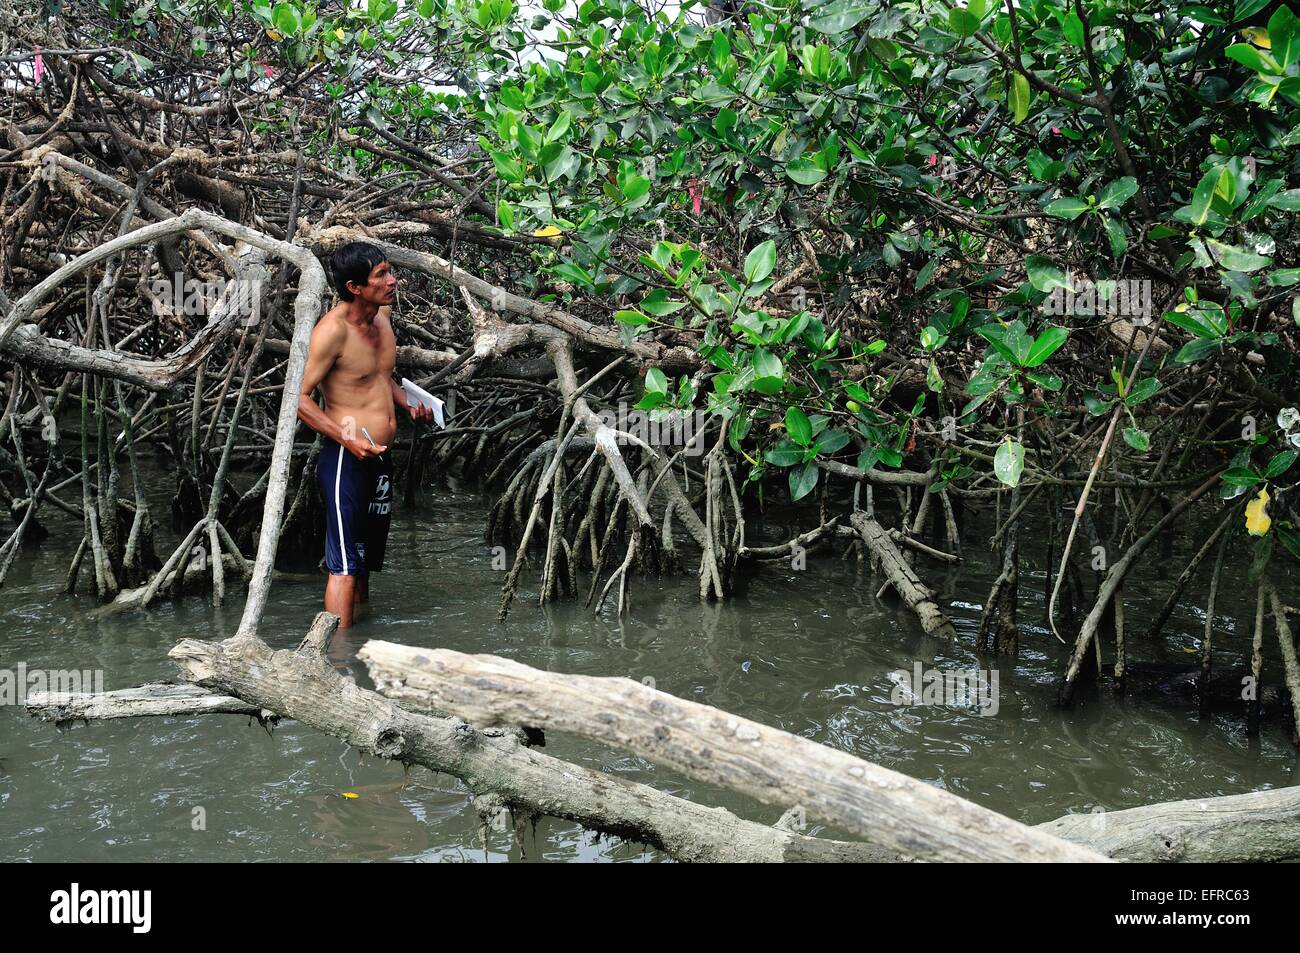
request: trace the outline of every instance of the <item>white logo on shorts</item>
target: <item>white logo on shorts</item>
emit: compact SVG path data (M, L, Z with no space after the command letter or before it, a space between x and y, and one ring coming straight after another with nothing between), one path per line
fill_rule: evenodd
M389 477L385 475L379 475L375 490L375 497L369 505L369 513L376 515L388 515L391 510L391 502L390 498L391 486Z

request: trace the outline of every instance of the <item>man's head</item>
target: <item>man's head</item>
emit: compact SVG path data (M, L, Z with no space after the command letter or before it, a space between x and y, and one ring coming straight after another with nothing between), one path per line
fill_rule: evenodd
M395 298L397 280L382 250L373 244L362 242L351 242L338 249L333 256L331 266L334 285L341 299L345 301L360 300L377 307L392 304Z

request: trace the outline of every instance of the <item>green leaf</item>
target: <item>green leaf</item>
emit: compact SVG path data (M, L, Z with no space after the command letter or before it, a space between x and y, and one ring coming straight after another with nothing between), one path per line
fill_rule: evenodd
M769 395L777 393L781 390L784 384L784 368L780 359L761 346L754 350L753 361L754 376L753 388L760 393Z
M938 393L942 393L944 389L944 382L939 372L935 361L931 359L927 372L927 387L933 392Z
M667 393L667 380L663 371L658 368L650 368L647 372L645 378L645 387L648 392L663 393Z
M787 410L785 416L786 431L791 440L802 447L807 447L813 438L812 426L807 416L800 408L791 406Z
M799 468L790 472L789 477L789 489L792 500L797 501L806 496L816 487L820 471L815 462L809 461Z
M876 11L875 5L861 2L861 0L837 0L819 7L817 15L809 19L808 27L820 33L831 35L847 31Z
M1266 479L1274 479L1284 474L1294 463L1300 455L1300 451L1292 450L1285 450L1275 455L1268 464L1264 475Z
M1106 186L1098 197L1097 208L1102 209L1119 208L1137 192L1138 186L1135 178L1127 176L1114 181Z
M516 183L523 181L523 167L519 161L508 153L494 150L490 152L497 174L507 182Z
M1093 416L1100 416L1105 413L1114 405L1114 399L1108 399L1104 400L1098 396L1089 394L1084 396L1084 405L1089 414Z
M920 342L922 347L927 350L933 350L943 345L947 341L948 337L931 325L927 325L920 333Z
M1113 256L1118 259L1123 255L1127 247L1127 241L1122 224L1109 216L1103 216L1102 221Z
M1151 398L1160 390L1160 382L1154 376L1143 380L1132 386L1125 398L1125 404L1130 407L1134 407Z
M994 471L997 479L1006 485L1014 487L1018 485L1023 471L1024 463L1024 449L1022 445L1008 438L999 447L995 455L994 464Z
M1249 273L1271 264L1272 259L1248 250L1219 242L1213 239L1207 239L1206 243L1214 257L1228 270Z
M826 455L833 454L848 444L850 436L846 431L838 429L824 431L816 440L815 448L819 454Z
M1205 173L1195 188L1190 206L1190 216L1192 224L1199 226L1207 220L1214 194L1219 185L1221 178L1228 176L1229 172L1226 168L1216 167Z
M649 193L651 186L651 182L646 176L634 175L625 181L622 189L624 200L629 204L635 203Z
M1026 273L1031 284L1036 290L1049 293L1058 288L1068 290L1072 290L1064 270L1049 259L1041 256L1028 256L1025 261Z
M1074 220L1089 208L1087 202L1075 196L1069 196L1060 198L1050 203L1045 209L1046 213L1054 217L1069 220Z
M652 291L643 298L640 304L642 310L657 317L668 315L686 307L686 302L670 300L667 289L658 288Z
M1202 311L1187 310L1183 311L1174 310L1162 314L1165 320L1201 338L1214 341L1220 340L1224 335L1224 331L1208 320L1208 316Z
M815 184L825 179L827 172L811 160L806 158L799 158L787 163L785 170L787 176L798 184L807 186Z
M293 4L283 3L278 5L272 10L271 19L272 24L277 31L286 36L292 36L298 33L302 25L301 15L299 11Z
M1270 54L1284 71L1300 59L1300 21L1287 5L1278 8L1269 19L1267 29L1270 41Z
M514 226L514 212L512 207L508 202L503 199L498 202L497 212L499 224L506 229L512 229Z
M1228 46L1224 51L1225 56L1257 72L1272 75L1279 75L1282 71L1272 57L1248 43L1239 43Z
M776 256L775 242L769 239L757 246L747 255L744 265L744 274L748 283L752 285L764 280L771 274L775 266Z
M1271 207L1276 208L1282 211L1300 211L1300 189L1290 189L1279 193L1271 198L1267 203Z
M1026 162L1031 174L1035 178L1041 181L1048 182L1056 181L1064 170L1064 165L1061 161L1052 159L1038 149L1031 149L1026 157Z
M925 288L931 281L936 270L942 259L940 256L934 256L924 265L918 273L915 285L915 289L918 293Z
M861 463L863 456L867 453L873 452L877 458L879 462L892 467L898 467L902 465L903 459L901 453L888 447L880 446L864 452L859 458L859 467L865 469Z
M1293 558L1300 561L1300 532L1291 527L1277 526L1276 531L1278 538Z
M1017 320L1005 326L991 324L980 327L977 332L994 346L997 351L1013 364L1023 367L1028 359L1034 339L1027 333L1022 322Z
M1034 340L1023 366L1030 368L1036 367L1042 364L1065 343L1069 336L1069 331L1063 328L1055 327L1049 327Z
M1027 378L1039 386L1048 391L1055 392L1060 391L1063 386L1063 382L1061 378L1055 375L1047 373L1035 371L1031 371L1026 374Z
M1141 452L1146 452L1150 447L1149 435L1144 431L1140 429L1132 427L1128 427L1123 430L1123 438L1130 447Z
M805 449L784 438L773 447L765 451L763 457L764 462L776 467L787 467L792 466L803 461L805 454Z
M742 442L749 432L753 422L753 417L747 409L742 411L733 417L728 428L728 442L735 452L740 453Z
M571 115L567 112L561 112L546 134L544 141L548 144L557 141L564 136L570 127L571 121Z
M1257 472L1245 467L1233 467L1225 472L1220 479L1229 486L1251 488L1263 479Z
M972 35L978 31L981 20L967 9L954 8L949 11L949 28L960 37L964 38Z
M1069 43L1079 49L1084 49L1085 37L1084 26L1078 15L1073 12L1068 12L1062 20L1062 32Z
M1220 341L1213 339L1206 339L1198 337L1184 344L1177 353L1174 359L1176 363L1185 365L1195 363L1203 359L1218 349Z
M1007 88L1008 108L1012 115L1014 122L1018 125L1026 119L1029 111L1031 94L1028 79L1020 73L1014 73Z

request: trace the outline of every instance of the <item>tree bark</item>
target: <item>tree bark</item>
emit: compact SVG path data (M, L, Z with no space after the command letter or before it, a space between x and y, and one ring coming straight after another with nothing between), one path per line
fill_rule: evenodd
M811 816L868 839L872 844L924 860L1101 862L1102 855L1038 831L927 784L815 742L704 705L680 699L628 679L567 675L545 672L499 657L409 647L371 640L358 652L383 693L461 715L478 724L514 724L568 732L627 750L696 779L733 790L783 808L799 805Z
M935 602L932 593L921 581L899 550L887 531L863 511L852 514L851 523L865 544L879 560L882 570L897 593L915 614L927 634L948 639L955 638L955 629Z

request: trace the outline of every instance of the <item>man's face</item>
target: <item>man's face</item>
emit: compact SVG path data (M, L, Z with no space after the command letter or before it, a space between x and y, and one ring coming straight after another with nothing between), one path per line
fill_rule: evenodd
M378 307L394 304L396 295L397 281L389 262L384 261L373 267L364 286L349 281L349 288L357 299Z

